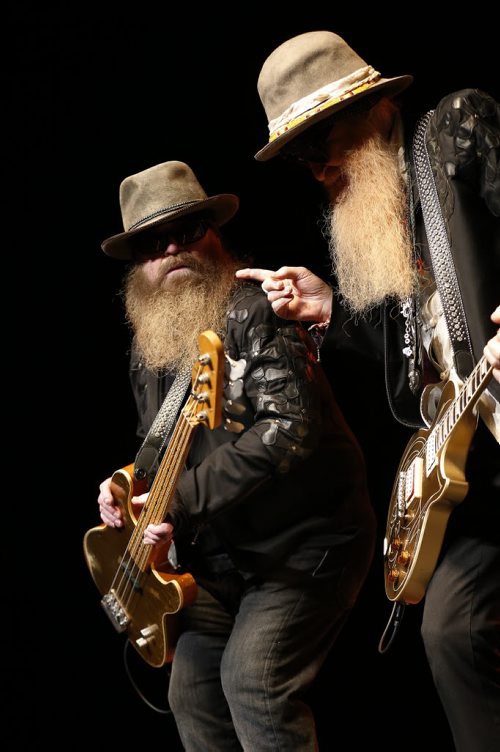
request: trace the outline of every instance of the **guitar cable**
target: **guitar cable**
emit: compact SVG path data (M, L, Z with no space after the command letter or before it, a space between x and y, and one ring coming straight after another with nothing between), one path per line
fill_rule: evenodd
M378 644L378 652L383 655L391 646L396 636L398 630L401 624L405 609L405 604L400 602L396 601L393 606L390 617ZM389 630L392 625L392 631L388 639L387 636Z
M163 708L158 707L149 700L145 696L134 679L131 671L129 661L127 657L128 650L130 649L130 641L127 639L124 644L124 651L123 655L125 668L127 675L132 686L146 705L156 712L162 714L171 715L172 711L169 707ZM168 670L167 677L167 687L170 677L170 670Z

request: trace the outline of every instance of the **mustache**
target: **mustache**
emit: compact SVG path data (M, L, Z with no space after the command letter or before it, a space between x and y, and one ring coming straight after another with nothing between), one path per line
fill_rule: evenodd
M163 273L167 273L172 270L181 267L187 267L197 271L203 266L188 252L180 252L174 256L170 256L163 259L160 266L160 271Z

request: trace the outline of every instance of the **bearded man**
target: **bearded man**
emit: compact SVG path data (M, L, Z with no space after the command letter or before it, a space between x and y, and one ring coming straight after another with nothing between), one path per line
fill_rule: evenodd
M124 179L119 192L125 231L102 242L106 254L131 262L124 287L125 310L133 332L131 378L139 415L139 437L144 440L178 372L191 371L198 354L198 335L210 328L222 338L226 355L222 425L211 430L199 425L165 522L147 527L143 541L156 547L174 542L180 570L193 574L198 587L197 599L180 611L180 634L174 651L168 697L183 747L187 752L230 751L318 750L318 742L313 715L304 696L320 669L358 595L372 559L374 543L374 514L368 497L363 456L336 403L316 357L315 344L300 324L285 324L276 316L259 285L235 281L236 260L223 243L220 227L236 213L239 199L230 193L208 197L188 165L171 160ZM98 501L103 522L114 527L123 525L122 509L112 496L110 477L101 483Z
M460 386L485 354L493 375L478 402L480 419L467 457L465 439L467 494L451 513L439 556L425 595L422 634L433 678L445 711L458 752L489 752L500 747L500 675L498 629L500 618L500 508L498 501L500 418L500 334L491 324L499 324L500 234L500 106L487 93L469 88L443 97L434 111L424 114L415 130L405 123L395 98L413 82L411 76L384 78L339 36L324 30L290 38L271 53L260 71L258 90L269 121L269 141L255 156L260 161L279 155L304 163L323 185L330 202L324 221L332 263L335 300L331 287L304 267L283 267L276 272L260 269L239 270L237 277L260 281L275 311L286 318L312 321L323 336L322 361L326 364L328 349L334 348L337 374L350 359L342 356L346 344L350 353L357 349L357 369L363 376L348 383L358 398L364 391L375 407L381 396L374 389L377 362L383 370L382 390L397 421L413 429L432 424L441 388L449 379ZM380 445L381 427L372 423L372 441ZM446 468L452 477L463 447ZM397 586L404 566L391 574ZM367 409L361 418L369 425L373 414ZM424 384L428 399L420 401Z

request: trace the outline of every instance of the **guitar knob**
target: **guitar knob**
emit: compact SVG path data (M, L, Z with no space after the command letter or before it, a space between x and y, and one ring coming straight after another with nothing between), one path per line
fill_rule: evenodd
M141 648L146 647L148 643L154 641L155 637L155 634L158 630L158 626L153 624L140 630L141 637L139 637L136 641L137 646Z
M399 578L399 574L400 574L398 569L393 568L389 570L388 575L388 579L390 582L394 582Z
M401 540L398 538L396 538L391 541L391 553L395 553L399 551L403 545Z
M406 565L411 557L409 552L406 549L399 554L397 558L397 562L401 564Z
M153 636L158 630L158 626L154 624L140 630L141 635L145 638L149 638Z

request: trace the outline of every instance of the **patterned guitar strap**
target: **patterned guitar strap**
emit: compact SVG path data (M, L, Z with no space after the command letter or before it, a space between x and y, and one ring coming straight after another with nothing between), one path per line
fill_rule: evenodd
M474 363L473 352L454 263L434 177L426 144L426 133L434 111L429 111L421 118L416 127L413 144L413 155L421 206L435 280L442 304L447 328L453 351L456 371L462 379L470 374Z
M153 477L157 469L159 456L168 441L177 416L191 382L192 371L191 369L178 372L136 456L134 466L135 479L142 480Z

